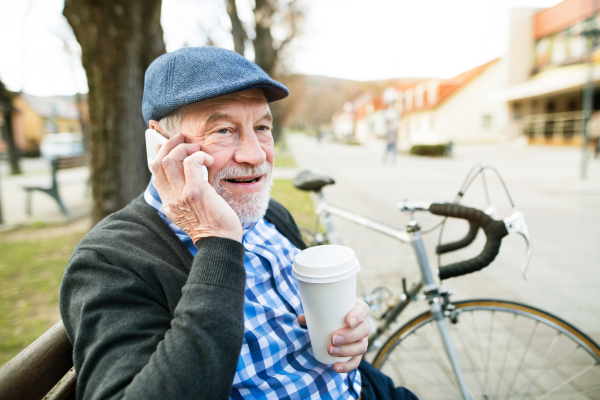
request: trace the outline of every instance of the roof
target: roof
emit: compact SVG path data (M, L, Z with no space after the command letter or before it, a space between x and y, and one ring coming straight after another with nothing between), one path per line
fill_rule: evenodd
M41 97L22 93L21 97L39 116L50 118L59 118L75 120L79 120L79 112L77 108L74 96L53 96Z
M438 86L438 92L436 97L436 101L432 104L425 101L423 107L415 107L413 101L413 107L409 110L405 109L403 113L406 114L422 111L438 107L442 103L452 95L490 67L494 63L498 62L499 58L497 58L486 63L458 75L452 78L440 80ZM419 85L415 85L411 87L415 88ZM427 85L427 81L424 83L420 83Z
M554 6L538 13L533 17L534 33L534 38L537 40L567 28L577 22L589 18L592 14L593 0L566 0Z

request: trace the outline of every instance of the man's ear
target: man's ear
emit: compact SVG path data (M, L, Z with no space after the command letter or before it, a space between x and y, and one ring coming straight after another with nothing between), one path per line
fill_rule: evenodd
M165 134L160 126L158 121L154 120L150 120L149 123L150 129L152 129L158 132L162 135L168 139L171 138L166 134Z

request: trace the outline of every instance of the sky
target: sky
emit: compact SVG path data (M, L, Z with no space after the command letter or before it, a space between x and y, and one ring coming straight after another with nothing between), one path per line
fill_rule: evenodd
M301 34L291 47L287 65L293 72L322 75L357 80L374 80L405 77L428 77L449 78L502 55L506 51L508 10L513 7L544 8L558 4L559 0L302 0L306 13ZM42 96L46 95L82 93L88 92L85 74L80 61L80 48L66 20L62 15L63 0L0 0L0 77L9 89ZM233 42L229 33L230 24L225 8L225 0L163 0L161 21L168 52L184 46L203 46L209 37L215 45L233 50ZM237 0L241 20L252 21L251 0ZM253 54L250 48L245 55L252 60Z

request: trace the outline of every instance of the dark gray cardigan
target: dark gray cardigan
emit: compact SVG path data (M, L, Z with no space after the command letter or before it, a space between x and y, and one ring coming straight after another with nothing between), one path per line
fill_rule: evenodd
M197 242L198 254L194 257L152 208L140 196L126 208L106 218L90 231L76 248L66 269L60 292L60 310L68 336L74 348L74 363L77 374L77 399L225 399L229 397L243 339L245 273L243 245L235 241L222 238L206 238ZM305 248L296 224L287 210L272 199L265 217L298 248Z

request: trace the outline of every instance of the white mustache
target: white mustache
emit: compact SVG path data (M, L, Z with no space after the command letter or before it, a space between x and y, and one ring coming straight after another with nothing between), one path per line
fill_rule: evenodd
M269 176L271 172L271 164L267 161L259 166L250 167L240 166L233 166L222 169L216 172L213 178L214 183L217 184L223 179L233 179L241 177L253 176L258 175L265 175Z

